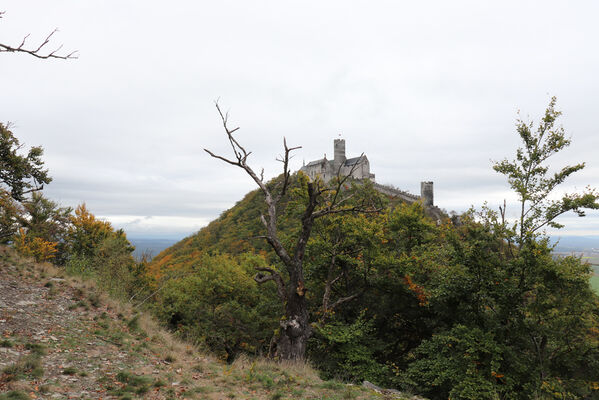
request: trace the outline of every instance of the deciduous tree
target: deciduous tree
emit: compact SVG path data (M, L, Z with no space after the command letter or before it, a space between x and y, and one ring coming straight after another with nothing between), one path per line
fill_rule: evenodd
M516 227L518 234L518 246L522 247L525 241L532 238L545 227L559 228L564 227L555 219L566 212L572 211L581 216L585 215L585 209L599 209L598 194L595 189L588 188L583 192L563 195L560 199L555 200L550 197L555 189L574 173L584 168L585 162L563 167L553 174L549 172L548 160L553 156L568 147L571 142L566 136L562 126L556 126L556 121L562 113L555 109L556 98L552 97L543 117L536 130L532 121L528 122L518 119L516 124L517 132L524 145L516 150L516 159L510 161L506 159L493 165L494 170L506 176L511 187L518 195L520 204L519 217ZM505 217L505 208L501 208L501 212Z
M10 130L10 126L0 123L0 188L8 191L13 199L21 202L26 194L43 189L43 185L52 181L48 174L48 170L44 168L44 164L41 158L43 154L43 149L39 146L30 148L25 154L21 154L23 146Z

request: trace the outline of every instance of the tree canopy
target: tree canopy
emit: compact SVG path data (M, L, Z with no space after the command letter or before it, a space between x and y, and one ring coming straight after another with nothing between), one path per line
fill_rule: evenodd
M44 164L42 160L43 150L40 146L31 147L25 154L21 154L23 146L10 130L8 125L0 123L0 188L9 192L12 198L17 201L22 201L26 194L43 189L43 185L52 181L48 174L48 170L44 168Z

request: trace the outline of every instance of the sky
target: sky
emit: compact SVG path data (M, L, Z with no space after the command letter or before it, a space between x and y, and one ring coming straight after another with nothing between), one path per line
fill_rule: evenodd
M124 229L132 237L180 238L190 235L239 201L255 185L243 171L207 156L204 147L227 156L229 149L214 102L230 112L230 125L239 126L238 140L252 152L249 164L269 178L282 172L276 157L281 153L283 136L290 146L302 146L290 164L295 171L305 162L333 154L333 138L344 137L348 158L366 153L376 180L419 195L420 181L434 181L435 204L448 211L460 212L487 202L492 209L507 200L509 215L517 215L517 204L505 178L492 170L492 162L513 157L519 144L515 128L517 117L538 122L553 95L563 115L559 120L573 144L549 163L555 168L584 161L587 167L564 183L562 193L599 185L599 129L595 119L599 104L598 2L592 1L421 1L255 1L58 0L52 1L4 0L0 6L0 43L17 45L27 33L32 47L56 29L49 47L63 45L64 52L79 51L77 60L39 60L27 55L0 53L0 121L13 123L13 133L27 146L41 145L53 181L44 191L48 197L70 207L85 202L93 213ZM566 226L558 235L599 235L599 212L589 212L586 218L567 216L559 218Z

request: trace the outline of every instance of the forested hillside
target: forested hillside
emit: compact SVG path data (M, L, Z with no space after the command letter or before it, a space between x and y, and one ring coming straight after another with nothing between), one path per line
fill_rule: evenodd
M493 212L465 215L458 226L448 219L439 226L427 218L421 205L392 204L381 197L386 209L377 214L337 215L319 223L309 243L306 258L306 285L314 329L308 350L310 358L325 376L356 380L367 379L385 385L411 390L435 398L493 398L497 395L524 399L541 392L588 395L594 390L597 344L597 297L588 286L589 267L573 256L554 260L545 240L531 242L519 249L509 243ZM160 254L149 266L148 273L164 284L156 299L157 312L172 328L206 344L226 358L244 352L268 354L271 337L276 333L281 307L276 298L275 284L259 287L252 280L258 266L280 267L262 239L259 213L264 203L256 190L204 229ZM292 212L284 212L283 224L292 230Z
M553 99L536 131L531 123L519 121L516 128L523 143L514 160L495 162L494 169L505 176L520 200L516 207L522 210L517 222L506 219L506 204L498 212L484 207L440 222L430 220L420 203L408 205L391 201L367 183L351 185L341 178L327 187L300 174L290 178L287 192L286 173L265 185L245 162L248 155L224 124L237 158L226 161L243 169L261 186L205 228L159 255L147 268L151 286L157 288L154 309L171 328L231 359L244 352L277 356L282 335L289 335L289 303L296 295L305 300L310 325L307 355L324 376L356 381L364 379L418 393L434 399L477 399L582 398L595 396L599 385L599 302L589 285L590 266L577 257L554 258L543 227L561 227L556 218L569 210L584 216L584 208L598 208L596 192L592 189L555 200L549 194L571 174L585 167L583 163L565 167L550 175L546 160L569 145L562 128L553 125L558 116ZM287 255L301 256L300 270ZM340 198L347 203L335 209Z

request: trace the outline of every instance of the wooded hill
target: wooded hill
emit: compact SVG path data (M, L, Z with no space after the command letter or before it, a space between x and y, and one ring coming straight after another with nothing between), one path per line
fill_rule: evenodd
M589 287L589 267L576 257L553 259L545 239L533 240L518 248L514 237L491 210L463 215L458 226L448 218L440 225L427 218L420 203L409 205L390 201L367 184L345 189L356 191L355 200L366 197L383 206L381 212L334 215L318 221L306 252L306 285L313 331L307 354L324 376L356 381L364 379L435 398L530 398L543 394L588 397L597 390L599 310L596 296ZM258 238L264 231L258 215L265 210L262 193L254 191L199 232L163 252L146 269L154 287L160 288L154 306L158 316L175 330L232 360L240 353L268 354L282 309L272 281L259 287L252 279L259 267L282 268L265 240ZM281 213L279 228L286 245L291 245L297 233L298 213L301 209L301 182L294 178L291 193Z

